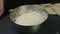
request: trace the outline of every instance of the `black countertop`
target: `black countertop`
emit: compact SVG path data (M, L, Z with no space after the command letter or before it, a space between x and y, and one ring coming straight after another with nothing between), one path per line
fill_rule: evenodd
M60 32L60 26L59 28L60 24L60 16L55 16L49 15L49 17L46 22L42 24L42 27L41 27L39 32L36 34L55 34L57 31ZM9 15L7 15L1 19L0 20L0 34L17 34L17 32L15 28L12 23L10 18Z

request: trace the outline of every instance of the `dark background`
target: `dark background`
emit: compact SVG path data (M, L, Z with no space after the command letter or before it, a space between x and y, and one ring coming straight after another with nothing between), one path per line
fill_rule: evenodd
M14 25L12 21L11 23L11 21L8 10L11 9L15 8L19 6L29 4L33 4L46 3L50 3L54 4L55 3L59 3L60 1L60 0L4 0L4 6L5 10L3 15L1 19L0 20L0 34L18 34L18 31L20 29L15 29L17 28L15 27L20 28L22 27L17 27L17 26L15 23ZM60 16L56 15L49 15L49 17L42 25L39 31L40 32L35 33L38 34L56 34L56 32L59 32L60 34ZM19 32L19 34L21 34L21 32ZM16 26L16 27L14 26L15 24Z
M27 5L31 4L35 4L46 3L50 3L54 4L55 3L59 3L60 1L60 0L4 0L4 2L5 14L3 15L7 14L8 10L11 9L15 8L19 6L29 4ZM9 14L9 13L8 12L8 14Z

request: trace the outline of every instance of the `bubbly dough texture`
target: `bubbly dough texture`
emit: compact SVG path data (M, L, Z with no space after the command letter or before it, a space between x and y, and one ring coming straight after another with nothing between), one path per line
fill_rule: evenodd
M34 11L34 12L27 13L20 16L16 19L15 23L19 25L27 26L38 25L45 21L47 19L46 17ZM46 19L44 19L45 17Z

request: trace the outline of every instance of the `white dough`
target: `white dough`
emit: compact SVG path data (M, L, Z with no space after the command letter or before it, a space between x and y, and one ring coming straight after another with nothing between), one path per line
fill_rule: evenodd
M19 25L27 26L38 25L45 21L47 19L47 18L39 13L38 13L34 11L34 12L27 13L20 16L16 19L15 23ZM45 17L46 19L44 19Z

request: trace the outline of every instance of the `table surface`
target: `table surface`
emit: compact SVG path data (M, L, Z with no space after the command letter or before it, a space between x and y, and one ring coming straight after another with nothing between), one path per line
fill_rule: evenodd
M6 15L5 17L2 18L2 19L0 19L0 34L17 34L17 31L15 29L11 21L11 19L10 19L9 15ZM43 25L43 27L41 29L42 32L44 32L44 30L47 30L46 28L48 28L48 30L51 29L51 30L53 32L53 31L56 31L56 29L58 27L58 29L60 31L60 29L59 29L60 17L57 16L51 16L51 15L49 17L47 21L48 23L46 25ZM50 28L51 27L51 28Z

